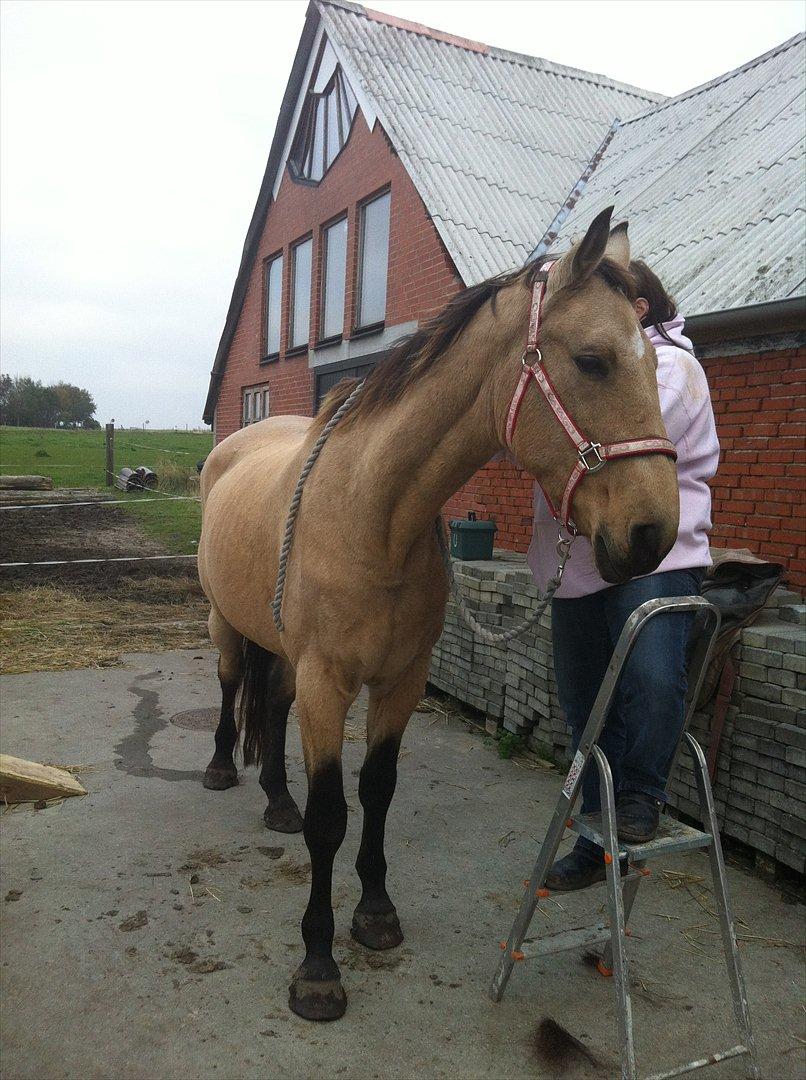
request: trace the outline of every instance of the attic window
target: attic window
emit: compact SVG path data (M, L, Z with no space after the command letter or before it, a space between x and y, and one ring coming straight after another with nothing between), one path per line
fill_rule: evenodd
M289 166L294 179L316 183L320 181L348 140L351 128L357 109L357 101L340 67L336 66L330 79L322 92L309 91L307 100L289 160Z

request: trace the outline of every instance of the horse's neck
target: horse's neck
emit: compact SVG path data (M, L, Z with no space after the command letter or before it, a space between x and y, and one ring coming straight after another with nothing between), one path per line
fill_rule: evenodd
M412 545L428 530L448 498L501 448L494 381L490 376L494 358L477 354L471 359L459 353L456 345L408 389L399 401L378 411L369 421L362 438L358 424L354 433L361 443L357 473L366 479L367 489L359 493L359 499L386 549L386 557L392 566L402 566Z

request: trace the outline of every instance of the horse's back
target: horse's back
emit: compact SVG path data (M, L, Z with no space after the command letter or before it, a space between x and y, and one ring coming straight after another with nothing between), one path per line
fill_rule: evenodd
M312 421L310 417L288 415L268 418L241 429L229 436L216 446L206 460L201 476L201 489L202 501L206 502L215 484L226 474L249 458L255 457L260 463L278 467L289 462L299 450L309 430Z

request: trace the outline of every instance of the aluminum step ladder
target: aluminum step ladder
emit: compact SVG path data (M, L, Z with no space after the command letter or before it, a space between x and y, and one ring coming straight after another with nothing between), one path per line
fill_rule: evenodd
M649 600L635 610L623 628L561 792L519 910L507 941L501 943L503 952L489 995L500 1002L516 962L577 948L605 945L598 967L601 974L615 976L620 1044L621 1074L623 1080L637 1079L627 956L625 946L626 929L641 879L649 874L646 862L670 853L704 848L708 850L735 1019L741 1038L740 1044L648 1078L655 1080L678 1076L733 1057L746 1055L746 1072L751 1079L759 1076L745 988L731 908L711 784L703 751L686 729L695 707L720 623L719 612L701 596ZM662 814L657 838L645 844L618 843L613 779L606 757L597 744L620 676L639 634L654 616L673 613L695 613L705 624L697 636L689 668L689 683L683 741L691 752L705 831L699 831ZM601 847L605 864L609 920L587 928L569 930L524 941L539 901L550 894L543 884L567 828ZM572 817L582 778L592 757L599 771L602 814Z

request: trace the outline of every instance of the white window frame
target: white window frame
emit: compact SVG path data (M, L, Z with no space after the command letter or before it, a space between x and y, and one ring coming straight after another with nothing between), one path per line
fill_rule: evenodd
M242 389L242 428L265 419L269 415L270 389L265 383L261 385L246 387Z

